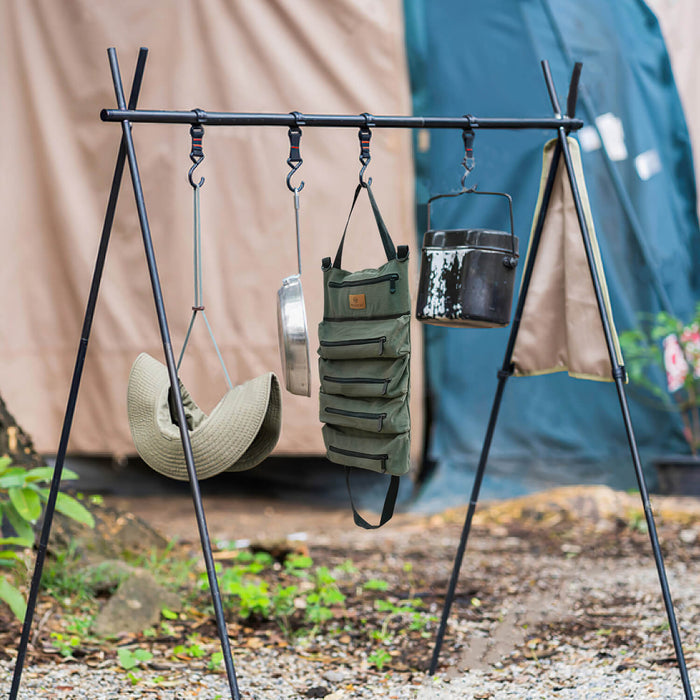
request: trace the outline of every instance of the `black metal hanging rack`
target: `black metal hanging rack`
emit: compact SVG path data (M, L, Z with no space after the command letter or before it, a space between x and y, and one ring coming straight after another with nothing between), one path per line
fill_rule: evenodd
M9 698L15 700L18 694L41 578L76 403L124 167L128 161L166 363L172 388L178 386L178 379L132 135L132 123L185 124L216 126L265 126L294 127L302 123L310 127L402 128L475 130L480 129L518 130L523 129L550 129L556 131L558 139L539 220L533 234L533 248L526 268L502 368L498 373L498 384L460 542L457 551L430 666L430 675L435 673L450 611L506 382L512 373L511 360L529 281L558 163L563 157L573 195L611 363L611 374L616 386L657 570L686 700L693 697L646 484L633 431L624 385L624 368L617 363L612 333L607 320L600 283L592 256L591 240L584 216L566 136L583 126L583 121L574 117L576 105L581 64L574 67L567 97L566 113L562 113L547 61L542 62L545 80L555 117L541 118L483 118L467 115L460 117L437 117L353 115L323 115L207 112L200 109L180 111L136 110L148 49L141 48L127 105L115 49L109 48L108 55L118 109L103 109L100 114L102 121L122 123L122 133L74 368L49 496L46 507ZM173 391L188 475L230 692L233 700L240 698L202 501L180 391Z
M128 109L103 109L100 114L102 120L108 122L156 123L161 124L200 124L208 126L267 126L292 127L303 121L306 127L364 127L368 125L372 128L479 129L557 129L562 127L569 131L582 128L583 120L566 116L542 118L482 118L469 115L457 117L378 116L374 115L334 115L292 113L241 113L209 112L199 109L184 111L163 111Z

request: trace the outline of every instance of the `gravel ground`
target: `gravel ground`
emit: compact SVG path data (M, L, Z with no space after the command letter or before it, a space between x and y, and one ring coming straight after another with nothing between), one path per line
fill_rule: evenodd
M415 668L380 672L367 661L367 646L350 651L320 637L305 648L288 649L267 645L253 646L250 632L232 640L240 697L249 700L285 700L302 699L475 700L517 698L529 700L613 700L620 698L682 700L684 696L646 537L629 517L627 495L603 489L544 494L541 498L488 508L470 545L461 580L462 597L455 602L441 659L441 673L432 679ZM462 513L423 520L398 516L395 523L370 537L347 526L347 513L314 515L307 512L236 511L228 501L209 504L213 531L223 538L245 529L276 537L306 528L312 553L327 562L334 556L352 556L368 575L380 574L397 587L405 560L430 572L432 589L444 590L461 524ZM126 672L113 657L63 662L25 667L19 696L20 700L142 698L165 700L231 698L225 673L210 673L201 659L179 662L157 647L148 668ZM700 503L681 504L658 500L668 575L692 686L700 698ZM191 524L146 502L130 504L169 536L191 537ZM0 696L8 696L13 665L0 660ZM567 534L572 512L576 517L571 537L552 538L553 533ZM429 658L433 637L420 644L422 657ZM171 498L167 504L181 514L185 506ZM473 608L473 595L480 598L478 610ZM242 523L232 523L234 512Z
M452 677L397 674L368 674L361 669L335 668L293 655L266 652L235 659L240 696L253 700L285 700L323 697L327 700L373 699L402 700L464 700L512 698L535 700L554 698L564 700L631 698L660 698L667 700L684 697L679 674L675 668L621 668L619 659L588 657L573 650L565 662L544 660L486 671L469 671ZM112 664L103 668L89 668L79 664L67 663L25 668L19 697L36 699L105 700L113 698L145 698L165 700L229 698L230 694L225 676L190 671L183 668L159 671L138 671L139 684L134 686L123 671ZM691 685L700 688L700 674L697 669L690 669ZM9 678L13 667L5 662L0 667L0 673ZM10 688L6 680L0 687L4 695Z

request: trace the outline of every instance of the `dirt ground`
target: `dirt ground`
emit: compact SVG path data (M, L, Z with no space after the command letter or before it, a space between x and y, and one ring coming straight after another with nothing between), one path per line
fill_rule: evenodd
M446 674L571 656L574 649L610 660L619 671L629 667L671 667L677 663L639 496L599 487L567 487L507 501L481 504L477 511L440 660L440 671ZM466 510L458 509L431 516L400 513L382 529L368 533L354 526L349 508L320 509L304 504L209 494L203 500L209 531L218 557L235 549L300 548L317 563L333 568L351 560L355 571L341 582L347 601L338 627L303 650L350 665L371 651L366 629L394 630L390 659L384 668L396 672L423 673L429 665L435 634ZM694 670L700 662L700 499L656 497L652 498L660 541L688 666ZM168 539L177 538L178 547L198 555L200 545L192 501L186 494L142 498L106 497L104 506L116 513L131 513ZM249 620L244 624L232 622L228 630L236 646L290 648L275 625ZM411 632L406 620L393 620L377 609L376 598L392 600L418 599L434 619L426 626ZM49 647L48 628L34 633L30 661L61 660ZM18 625L0 616L0 641L7 653L17 639ZM389 589L372 597L362 587L370 578L385 581ZM200 634L216 638L212 620L195 619L192 623ZM44 600L36 613L39 620L49 606ZM182 638L192 630L183 622ZM86 650L88 661L98 649ZM138 644L159 642L138 638Z
M507 501L486 503L478 507L461 574L441 661L443 669L482 668L520 658L542 658L564 653L567 646L583 645L607 656L624 649L624 663L675 664L674 650L639 495L613 491L605 487L567 487ZM466 511L462 508L431 516L399 514L382 529L368 533L354 526L349 509L320 509L300 504L209 495L204 501L210 535L221 546L256 544L268 547L287 539L304 542L314 560L331 565L350 559L365 576L388 580L397 596L419 596L434 613L440 613ZM687 660L691 667L700 662L698 628L700 621L700 499L652 497L656 523ZM166 498L108 499L108 504L141 517L168 538L175 537L197 549L199 541L191 500L186 495ZM429 662L433 639L423 639L408 645L401 666L424 670Z

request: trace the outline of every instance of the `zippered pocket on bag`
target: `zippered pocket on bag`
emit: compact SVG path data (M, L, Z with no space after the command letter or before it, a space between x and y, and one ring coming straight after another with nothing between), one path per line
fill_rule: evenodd
M319 359L319 375L321 382L321 390L325 393L353 397L376 397L391 398L406 394L409 389L409 358L405 356L400 358L373 358L366 360L337 360Z
M320 404L319 417L321 422L365 432L372 433L395 434L410 430L410 418L408 402L406 395L392 399L374 398L353 398L320 392Z
M332 446L328 446L328 451L342 457L351 458L357 460L366 460L378 462L381 468L375 470L384 473L387 471L386 465L389 458L389 454L371 454L344 449Z
M323 359L342 360L351 360L371 358L394 358L406 356L410 353L410 333L409 329L410 313L399 317L385 320L322 321L318 328L319 346L318 353Z
M400 476L410 471L410 432L392 435L364 432L326 424L321 428L328 459L336 464Z
M374 387L379 391L379 395L384 396L386 395L389 383L392 378L381 378L377 379L366 377L351 378L337 377L326 375L322 375L321 380L327 385L338 385L341 389L345 387L364 387L368 385L370 388ZM340 394L347 395L347 389L334 392ZM372 396L377 392L372 392Z
M355 272L350 272L332 267L324 270L324 320L347 320L385 318L393 318L405 314L411 314L412 307L408 282L409 278L407 261L391 260L380 268L360 270Z
M319 341L321 348L326 348L330 357L338 351L342 354L343 349L350 349L354 347L362 348L360 356L364 357L381 356L384 351L384 345L387 339L385 335L376 337L360 339L354 339L334 341L322 340ZM366 348L370 349L369 354L363 354ZM376 353L372 352L374 348L378 349ZM352 355L352 351L349 351L348 355Z
M376 413L357 411L353 411L335 408L326 406L324 409L325 413L338 416L342 419L349 419L349 422L360 429L365 429L369 430L372 423L376 424L376 432L381 432L387 415L385 412L381 413ZM326 422L335 422L327 420ZM346 424L341 421L340 424ZM366 429L363 425L367 425Z
M340 288L355 287L378 284L389 281L389 285L390 293L393 294L396 292L396 283L400 277L398 273L390 273L367 279L346 280L341 282L331 281L328 282L328 287L333 288Z

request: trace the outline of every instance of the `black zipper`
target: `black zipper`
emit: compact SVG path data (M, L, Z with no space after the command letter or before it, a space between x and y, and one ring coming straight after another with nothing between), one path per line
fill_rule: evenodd
M344 316L336 317L324 316L323 320L327 322L341 322L362 320L373 321L381 321L398 319L411 313L411 310L403 312L389 315L373 316L370 318L360 319L356 316Z
M358 458L379 461L381 461L381 471L386 473L386 463L390 455L386 454L367 454L335 447L329 445L328 450L345 456Z
M344 416L369 420L377 420L377 432L381 432L383 426L383 422L387 415L386 413L373 413L353 411L329 407L325 407L325 411L328 413Z
M390 378L383 379L379 378L347 378L335 377L324 375L324 381L342 384L384 384L381 394L385 395L387 392L388 385L391 380Z
M360 286L379 283L386 281L390 281L390 293L396 293L396 282L399 278L398 273L389 273L391 274L382 275L374 278L361 280L355 280L340 282L330 281L327 287L338 288Z
M380 350L379 354L382 355L384 350L384 344L387 340L386 336L381 336L379 337L341 341L320 341L320 345L323 347L341 347L353 345L362 345L376 343L380 343Z

